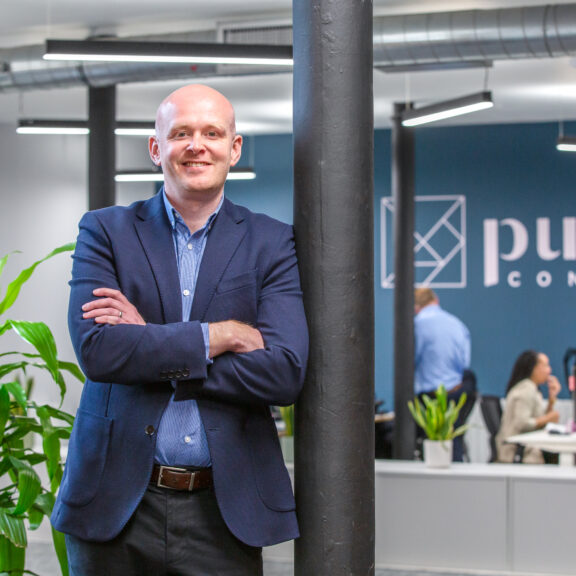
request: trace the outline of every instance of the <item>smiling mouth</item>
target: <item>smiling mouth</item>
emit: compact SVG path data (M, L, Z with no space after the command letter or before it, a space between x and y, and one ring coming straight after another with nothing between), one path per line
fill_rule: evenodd
M209 166L209 164L204 162L185 162L183 166L195 168L196 167L202 167Z

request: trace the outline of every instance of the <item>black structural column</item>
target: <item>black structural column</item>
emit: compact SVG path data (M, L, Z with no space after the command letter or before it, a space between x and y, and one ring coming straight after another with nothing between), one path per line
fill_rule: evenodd
M88 173L89 195L89 210L115 205L115 172L116 162L114 129L116 120L116 90L114 85L109 87L89 87L89 116L88 123L90 131L89 138L89 160Z
M296 0L293 4L294 54L294 102L295 230L311 343L307 381L296 409L295 485L301 536L295 543L295 576L368 576L374 573L374 389L373 158L372 3L343 0Z
M392 189L394 204L394 269L395 273L394 306L394 382L395 404L395 429L393 454L396 459L413 459L415 446L415 424L408 410L407 401L414 398L414 215L414 135L411 129L403 127L401 123L401 113L404 109L404 105L396 103L394 111L392 137Z

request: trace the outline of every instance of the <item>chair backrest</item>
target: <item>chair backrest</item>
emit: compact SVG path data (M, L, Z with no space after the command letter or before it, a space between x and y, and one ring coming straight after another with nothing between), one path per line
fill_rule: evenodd
M483 417L488 431L490 435L490 440L491 455L490 462L496 462L497 458L497 450L495 438L499 430L502 416L502 409L499 396L483 395L480 398L480 405Z

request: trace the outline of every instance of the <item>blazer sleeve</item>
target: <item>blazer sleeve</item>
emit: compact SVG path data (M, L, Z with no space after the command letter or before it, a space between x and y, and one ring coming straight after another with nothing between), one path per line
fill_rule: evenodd
M181 322L165 323L162 317L162 304L153 273L137 240L129 214L97 211L87 213L81 220L73 262L68 320L70 334L80 366L90 380L107 383L136 384L175 380L204 379L208 376L204 341L200 322ZM120 290L137 309L147 322L146 326L97 324L91 319L82 319L82 305L94 299L93 290L101 286Z
M202 386L201 396L246 404L279 405L289 405L295 402L303 384L308 357L308 330L305 316L292 227L283 225L280 232L269 246L268 261L264 266L265 272L258 300L257 321L256 326L263 335L265 349L242 354L227 353L217 357L209 368L208 375Z

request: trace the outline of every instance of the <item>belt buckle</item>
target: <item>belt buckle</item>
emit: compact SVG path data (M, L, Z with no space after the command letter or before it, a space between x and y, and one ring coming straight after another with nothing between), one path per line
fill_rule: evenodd
M158 479L156 483L157 486L163 488L172 490L176 490L176 488L167 485L162 482L163 476L164 471L172 471L178 473L182 473L189 472L184 468L173 467L160 465L159 468ZM190 492L193 488L194 474L192 471L191 478L188 489Z

